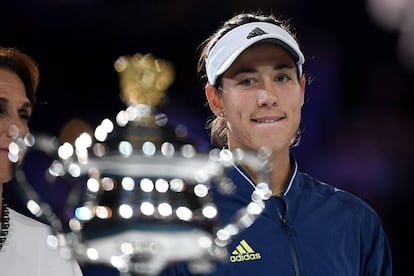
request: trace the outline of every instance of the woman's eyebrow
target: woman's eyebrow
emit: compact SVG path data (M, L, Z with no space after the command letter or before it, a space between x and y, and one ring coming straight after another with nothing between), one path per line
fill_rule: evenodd
M33 110L34 107L32 103L28 102L25 102L21 107L21 109L28 109Z
M235 75L246 73L254 73L258 72L257 69L249 67L241 67L243 68L239 68L235 73Z
M288 64L282 63L274 67L275 70L290 69L296 68L295 67L295 65Z
M248 65L245 65L245 66L238 68L231 74L233 77L237 76L241 74L250 73L257 73L258 71L257 69ZM289 69L293 69L296 67L295 64L286 63L282 62L284 63L279 63L274 66L273 69L277 71L280 70Z

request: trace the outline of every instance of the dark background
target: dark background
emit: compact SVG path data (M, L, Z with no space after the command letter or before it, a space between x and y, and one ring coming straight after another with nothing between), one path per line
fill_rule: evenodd
M112 116L125 107L119 97L118 77L113 67L114 61L123 54L149 53L172 62L176 71L175 81L168 91L168 103L159 109L166 113L172 125L183 124L187 126L192 139L207 145L209 136L204 128L205 120L210 114L195 72L197 60L196 47L225 20L240 11L251 11L259 9L289 18L298 32L301 45L307 59L304 67L308 80L302 123L302 144L293 150L301 169L321 180L352 192L367 201L380 215L391 244L394 261L394 275L407 275L412 273L413 225L413 189L410 174L413 169L413 140L414 40L413 1L370 0L332 1L325 0L245 1L205 1L183 0L166 1L110 0L15 0L2 3L0 9L0 45L18 47L34 57L40 66L41 78L38 94L40 104L36 108L31 124L32 130L54 136L62 136L61 130L71 119L79 119L91 127L97 126L103 118ZM98 269L85 269L86 275L99 275Z

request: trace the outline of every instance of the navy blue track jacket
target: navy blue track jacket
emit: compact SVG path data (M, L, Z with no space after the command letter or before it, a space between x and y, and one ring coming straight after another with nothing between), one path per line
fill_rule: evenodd
M360 199L350 193L323 183L297 170L297 165L292 157L292 172L282 196L274 196L266 201L266 207L262 215L249 227L236 236L228 247L229 255L226 263L217 263L215 271L208 275L228 275L240 276L244 275L321 276L333 275L350 276L387 276L392 275L392 265L390 248L386 235L383 230L380 219L374 210ZM242 169L236 167L230 175L237 187L237 192L231 196L216 194L215 201L219 208L220 215L223 221L228 221L236 211L248 204L254 188L252 183ZM190 275L185 264L178 264L166 269L162 275Z

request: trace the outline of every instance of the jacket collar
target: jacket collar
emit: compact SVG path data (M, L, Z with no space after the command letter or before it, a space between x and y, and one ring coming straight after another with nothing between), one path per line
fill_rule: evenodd
M298 166L296 161L292 154L290 155L291 171L287 181L282 193L282 197L286 197L295 193L296 188L297 184L294 184L297 182L298 170ZM255 185L253 181L242 167L234 164L235 172L237 174L246 180L246 181L250 184L246 186L244 185L240 187L238 188L240 189L250 191L255 188Z
M298 166L296 161L292 154L290 156L291 169L292 168L287 182L282 193L285 198L288 194L288 193L292 191L294 184L298 171Z

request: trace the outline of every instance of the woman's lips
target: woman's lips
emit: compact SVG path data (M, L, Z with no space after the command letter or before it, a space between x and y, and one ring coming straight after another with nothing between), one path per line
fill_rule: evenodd
M263 124L268 124L277 122L285 118L284 116L267 116L265 117L259 117L251 119L253 122Z

